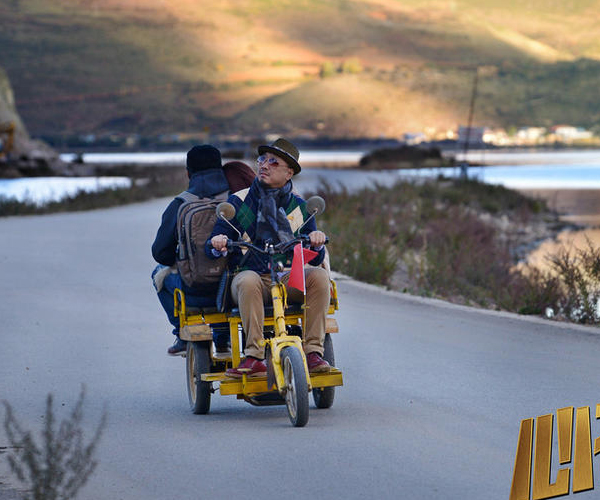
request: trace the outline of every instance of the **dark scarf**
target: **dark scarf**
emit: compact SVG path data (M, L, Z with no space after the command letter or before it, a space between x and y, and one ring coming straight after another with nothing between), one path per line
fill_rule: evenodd
M294 236L290 225L286 215L285 209L291 201L292 193L292 184L290 180L281 188L269 188L255 180L259 196L257 219L256 239L265 242L270 241L274 244L291 240Z

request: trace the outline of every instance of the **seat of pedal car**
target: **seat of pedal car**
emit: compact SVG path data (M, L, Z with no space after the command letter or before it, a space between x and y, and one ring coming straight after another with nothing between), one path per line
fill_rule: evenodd
M205 314L214 314L219 313L219 310L215 307L205 307L201 308L193 307L187 307L186 311L188 316L194 315Z

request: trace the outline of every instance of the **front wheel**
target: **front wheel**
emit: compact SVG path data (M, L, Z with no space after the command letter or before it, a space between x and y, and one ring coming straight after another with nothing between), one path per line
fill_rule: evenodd
M314 401L317 408L324 409L330 408L333 405L335 393L335 387L326 387L322 388L314 388L312 392ZM335 360L332 340L330 333L326 333L324 344L324 352L323 357L332 367L335 366Z
M308 392L308 386L304 364L302 356L297 347L286 347L282 350L281 357L281 363L283 371L285 386L285 391L284 395L289 418L293 426L298 427L304 427L308 421L309 415Z
M210 382L205 382L201 380L201 374L210 372L211 365L210 352L210 341L206 341L196 342L188 341L187 345L186 362L187 385L190 408L194 414L205 414L209 412L212 386Z

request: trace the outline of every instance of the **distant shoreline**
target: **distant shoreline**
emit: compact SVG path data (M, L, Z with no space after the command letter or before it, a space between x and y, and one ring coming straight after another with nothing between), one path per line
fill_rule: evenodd
M600 189L519 189L519 191L528 196L542 199L546 201L550 209L559 213L562 220L582 226L587 228L591 228L600 226Z
M531 190L518 190L527 196L542 199L546 201L550 209L554 210L560 214L560 220L575 225L571 228L563 230L553 238L544 241L528 255L527 262L541 269L548 269L547 255L555 255L563 249L570 250L574 248L586 251L589 242L596 248L600 248L600 189L529 189Z

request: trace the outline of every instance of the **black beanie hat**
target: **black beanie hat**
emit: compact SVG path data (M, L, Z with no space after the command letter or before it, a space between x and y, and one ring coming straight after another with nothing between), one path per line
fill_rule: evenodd
M187 154L186 167L189 172L193 173L204 170L222 168L221 157L220 151L212 145L196 145Z

